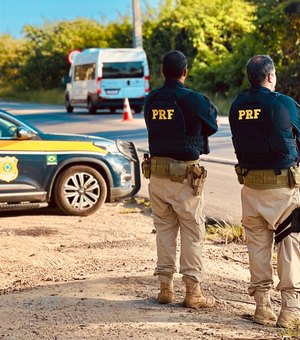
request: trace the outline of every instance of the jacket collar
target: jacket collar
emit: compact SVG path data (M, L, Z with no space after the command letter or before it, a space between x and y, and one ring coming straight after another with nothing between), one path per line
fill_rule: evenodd
M173 79L166 79L164 83L163 88L166 87L171 88L169 87L174 88L182 88L184 87L183 82L182 84L179 80Z
M268 93L272 92L271 90L266 87L262 86L259 86L255 87L250 88L250 90L248 91L253 92L263 92Z

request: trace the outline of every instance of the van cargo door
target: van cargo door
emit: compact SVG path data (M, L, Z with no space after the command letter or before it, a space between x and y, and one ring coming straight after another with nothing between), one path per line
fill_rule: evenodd
M129 98L134 98L143 97L145 93L145 87L144 72L143 63L140 61L135 61L131 62L107 62L103 63L102 74L102 89L104 93L106 98L112 99Z

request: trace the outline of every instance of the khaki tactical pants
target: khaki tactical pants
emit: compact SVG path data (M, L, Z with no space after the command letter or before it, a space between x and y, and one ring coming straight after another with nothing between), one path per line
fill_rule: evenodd
M188 185L185 179L183 183L173 182L167 178L158 178L151 175L149 186L149 193L154 219L154 224L156 231L157 257L157 264L154 275L165 274L172 274L177 272L176 258L177 246L177 237L180 230L180 243L181 247L179 260L180 268L179 272L183 274L183 281L185 276L199 282L202 282L202 269L203 265L201 260L202 248L205 236L205 218L203 214L203 207L204 199L203 194L196 196L192 195L193 189Z
M250 273L251 277L249 291L250 295L254 294L255 290L265 290L270 289L273 285L272 255L274 243L274 232L280 223L286 219L292 212L296 208L300 206L300 194L298 188L281 188L262 190L252 189L244 185L241 192L242 206L242 221L247 237L249 256ZM277 246L277 267L279 279L278 290L289 290L300 291L300 233L292 233L279 242Z

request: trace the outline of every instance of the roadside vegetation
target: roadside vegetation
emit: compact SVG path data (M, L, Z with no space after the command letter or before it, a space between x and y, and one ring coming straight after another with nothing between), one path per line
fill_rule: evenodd
M146 5L146 11L143 15L143 45L148 57L151 76L150 80L152 89L161 85L160 66L162 54L171 49L179 49L187 55L189 60L189 75L186 85L211 96L219 107L221 114L226 115L232 98L238 93L246 89L248 85L245 72L245 64L250 57L256 54L269 54L273 58L277 68L278 85L276 89L290 95L300 101L300 30L300 0L210 0L162 0L158 9L153 9L150 5ZM21 38L15 38L8 34L0 35L0 98L7 99L62 104L64 100L64 87L61 82L62 77L68 74L69 65L66 58L70 51L94 47L107 48L132 47L132 18L121 15L115 22L106 22L104 18L99 18L99 21L80 18L70 21L45 22L41 27L27 25L23 26L23 34Z
M32 90L21 89L17 92L10 88L4 88L0 90L0 98L2 98L11 101L28 102L42 104L44 103L56 105L64 105L64 92L62 89L58 88L39 90L38 89Z

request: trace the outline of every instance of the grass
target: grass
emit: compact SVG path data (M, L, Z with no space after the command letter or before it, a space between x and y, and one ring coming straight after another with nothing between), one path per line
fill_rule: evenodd
M282 330L281 334L284 340L285 339L300 339L300 322L296 321L289 326L291 327L283 330Z
M228 116L231 104L233 100L232 98L226 98L217 94L212 95L208 96L213 103L217 106L219 113L220 116Z
M2 87L0 90L0 100L9 100L13 101L34 103L43 104L64 105L64 89L60 88L53 89L49 90L22 90L16 91L14 87L13 89L8 87L4 88ZM208 94L208 96L211 100L217 107L219 111L219 115L223 116L227 116L228 114L232 99L230 98L226 98L217 94Z
M7 88L0 88L0 100L8 100L21 102L25 102L43 104L64 105L64 90L60 88L48 90L25 90L21 91L21 90L16 91L15 89Z
M212 241L226 244L231 243L241 243L245 242L246 238L245 234L244 229L241 225L234 225L229 223L218 221L213 221L215 222L208 221L206 227L207 235L207 239L208 239Z

